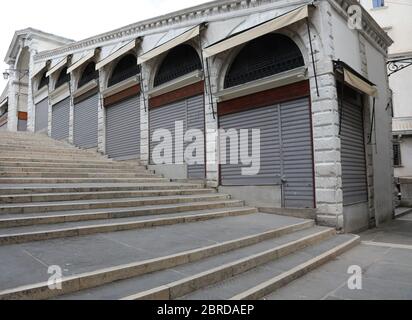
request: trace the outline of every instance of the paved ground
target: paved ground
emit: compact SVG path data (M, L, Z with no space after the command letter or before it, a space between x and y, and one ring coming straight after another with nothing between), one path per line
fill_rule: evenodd
M393 299L412 300L412 214L408 214L378 228L361 233L362 244L331 262L295 281L264 299L270 300L277 299L343 299L388 300ZM349 290L348 285L348 279L352 276L347 273L349 266L357 265L361 267L363 272L362 283L362 290Z

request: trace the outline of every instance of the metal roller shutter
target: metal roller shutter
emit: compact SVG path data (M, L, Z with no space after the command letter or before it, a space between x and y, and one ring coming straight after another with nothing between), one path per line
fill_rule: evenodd
M310 107L308 97L290 102L221 116L219 120L220 128L225 130L234 129L260 129L260 173L254 176L242 176L241 168L247 167L242 164L229 164L230 159L229 138L226 146L227 164L221 164L221 183L225 186L247 186L283 185L283 206L291 208L314 208L313 149L312 144ZM249 155L251 151L251 131L249 137Z
M341 124L342 128L341 133L341 148L343 199L344 205L366 202L368 201L367 172L366 166L365 147L363 120L363 113L362 109L361 96L354 91L350 97L347 92L344 96Z
M205 117L204 119L204 99L203 95L187 99L187 130L198 129L202 131L204 136ZM192 179L204 179L206 175L205 168L205 162L201 164L188 165L188 177ZM202 152L198 156L205 160L205 142L203 139L202 144L202 149L197 151Z
M280 138L278 112L278 105L249 110L220 117L220 128L226 130L233 129L237 130L240 141L240 129L260 129L261 148L260 153L260 171L258 175L250 176L243 176L241 169L245 166L240 163L240 153L238 150L239 164L230 164L230 144L228 138L226 144L226 164L222 164L221 169L222 185L227 186L258 185L275 185L280 184L281 171L280 154ZM249 131L249 151L251 148L251 134ZM220 145L223 146L223 140Z
M20 120L19 118L18 123L18 131L27 131L27 120Z
M282 129L282 167L284 183L284 188L283 192L284 196L284 206L288 208L314 208L314 187L313 164L313 152L311 128L311 117L308 98L294 101L282 104L280 109Z
M173 144L164 152L171 152L173 157L173 161L175 164L179 164L176 158L176 154L184 154L184 147L188 144L186 143L179 148L178 150L174 140L177 133L183 137L187 130L192 129L199 129L204 133L204 106L203 95L200 95L168 105L152 109L150 112L149 120L150 134L150 150L152 151L159 142L155 142L152 140L153 134L157 129L165 129L171 131L173 138ZM194 165L188 165L188 178L199 178L203 179L205 176L205 164L198 164ZM175 132L175 122L180 121L183 123L183 132ZM203 157L204 155L204 140L203 142ZM154 164L151 153L151 163Z
M79 147L86 148L92 148L97 146L98 142L98 93L78 103L74 107L74 144Z
M106 108L106 152L109 157L120 160L132 159L136 159L140 158L140 97L136 96L120 102Z
M70 97L52 106L52 121L51 136L53 139L60 140L65 139L69 137L69 133L70 111Z
M48 126L48 99L46 98L40 102L35 105L35 131L37 132L47 128Z

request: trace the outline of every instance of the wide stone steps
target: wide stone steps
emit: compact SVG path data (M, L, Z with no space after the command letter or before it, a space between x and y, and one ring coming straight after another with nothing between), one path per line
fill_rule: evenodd
M15 162L5 161L0 161L0 169L5 168L42 168L46 169L50 168L52 169L57 167L63 169L72 169L76 168L81 169L108 169L131 170L146 170L145 167L134 164L130 164L122 162L114 162L110 160L103 162L91 162L89 163L85 162L67 161L58 163L54 162L44 161L40 162L26 161L20 160Z
M0 163L8 162L9 163L42 163L43 166L45 162L46 163L53 163L58 165L66 163L71 164L79 163L80 165L84 164L91 165L102 165L108 164L115 163L113 160L107 159L102 158L90 159L73 158L67 159L52 157L17 157L0 155ZM119 163L115 164L119 165Z
M195 202L208 201L217 201L230 199L230 195L214 193L216 194L198 194L186 196L181 195L173 196L142 197L138 198L108 199L97 199L89 200L69 201L49 202L6 204L0 204L0 214L14 214L35 213L54 212L58 211L79 210L99 209L108 208L115 208L134 207L161 204L171 204Z
M138 173L132 171L130 172L76 172L76 169L69 173L65 172L9 172L0 171L0 178L15 178L13 177L22 178L26 177L29 178L164 178L160 175L156 175L152 173L142 171Z
M170 196L175 196L179 195L182 196L186 195L205 194L216 193L216 189L181 189L159 190L153 189L155 190L137 191L112 191L90 192L53 193L30 194L0 195L0 205L13 203L18 204L37 202L73 201L84 200L107 199L115 199L141 197Z
M118 208L93 209L85 210L73 210L65 211L28 214L8 214L0 215L0 228L10 228L28 226L74 222L98 220L111 219L117 219L168 214L190 212L204 210L210 210L226 208L243 207L245 202L238 200L222 200L220 201L203 201L184 203L173 204L153 205L136 207Z
M154 172L150 170L147 170L144 168L139 167L131 169L132 168L109 168L111 167L103 168L98 168L91 166L88 168L66 167L67 166L62 167L57 167L0 167L0 174L5 172L10 173L27 173L31 172L42 173L74 173L72 172L79 173L120 173L118 174L127 173L141 173L154 174Z
M55 158L60 159L66 159L71 160L75 159L88 160L99 160L103 159L103 156L96 153L82 152L70 152L66 153L56 152L44 152L40 151L36 152L14 151L13 152L7 151L1 151L0 154L3 158L4 156L17 158L21 157L43 159Z
M200 189L204 188L204 183L185 183L163 182L158 183L95 183L71 184L0 184L0 195L19 195L53 193L72 193L77 192L81 193L119 191L143 191L154 190L189 189Z
M257 213L245 215L226 217L184 224L177 224L145 229L113 232L68 238L43 241L27 244L14 244L0 247L0 291L0 299L37 299L52 298L94 288L117 281L133 278L164 270L170 270L170 274L176 274L173 268L202 260L244 248L302 230L313 227L313 221ZM47 281L49 277L47 270L50 265L61 266L64 278L62 280L62 290L50 290ZM282 249L275 254L293 249L304 248L316 239L320 239L332 235L333 229L321 228L310 234L316 238L304 239L297 244L292 242L288 250ZM133 292L123 292L119 297L137 294L148 288L133 286ZM271 243L260 252L276 247L276 243ZM163 281L170 283L174 278L163 277ZM151 288L156 287L156 283L149 281ZM297 236L300 240L303 235ZM196 268L190 268L193 272Z
M64 148L63 146L59 147L50 146L46 145L42 145L40 144L36 146L31 145L29 146L20 146L4 145L0 144L0 153L10 153L8 154L21 153L30 154L34 153L57 154L75 154L90 155L92 156L97 154L93 151L82 150L77 148L69 147Z
M17 178L19 177L4 178L0 177L0 184L51 184L62 183L67 184L80 183L144 183L163 182L167 182L170 180L163 178L155 178L151 177L143 178Z
M204 221L226 217L231 217L256 213L258 212L255 208L239 207L234 207L229 209L192 211L185 213L166 214L162 215L142 216L129 218L105 219L94 221L86 221L57 223L50 225L36 225L32 226L8 228L0 229L0 245L6 245L61 238L75 237L93 234L152 228L161 226L178 224L191 223L199 221Z

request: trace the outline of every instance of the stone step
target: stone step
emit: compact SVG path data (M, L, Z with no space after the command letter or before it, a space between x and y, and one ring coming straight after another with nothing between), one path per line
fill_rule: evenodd
M257 300L300 277L321 265L333 259L337 256L352 248L360 242L358 236L352 235L339 235L325 240L319 243L314 243L310 246L288 255L277 257L268 261L253 269L245 268L238 274L234 273L227 279L208 286L183 296L177 289L170 285L168 287L168 291L170 299L180 298L183 300ZM142 298L142 294L135 296L130 296L125 299L131 300L137 298ZM167 298L163 293L163 299Z
M24 152L29 154L34 152L35 153L66 153L79 154L94 155L98 155L98 153L94 151L89 151L76 148L72 147L56 146L44 145L40 144L36 146L30 145L14 146L4 145L0 144L0 153L5 153Z
M230 196L226 194L216 194L200 194L185 196L172 196L150 197L133 198L113 199L103 199L87 200L69 201L49 202L1 204L0 207L0 214L16 214L35 213L54 212L58 211L79 210L99 209L108 208L116 208L133 207L153 205L171 204L206 201L216 201L230 199Z
M138 173L132 171L128 172L91 172L76 172L74 171L70 173L60 172L4 172L0 171L0 178L15 178L13 177L22 178L26 177L29 178L162 178L164 176L142 171Z
M200 189L204 188L204 184L186 183L182 183L162 182L160 183L145 183L141 184L133 183L94 183L86 184L88 183L78 184L6 184L0 185L0 195L12 195L33 194L54 193L93 192L126 191L142 191L153 190L188 189Z
M46 162L18 161L14 162L10 161L0 161L0 169L9 167L16 168L44 168L42 169L54 168L71 169L76 168L87 169L94 168L99 169L106 168L130 170L140 170L138 169L146 170L146 167L132 164L109 161L95 162L86 163L88 162L82 162L70 161L57 163L55 162Z
M2 183L3 184L45 184L68 183L117 183L142 183L149 182L147 183L156 182L167 182L170 180L163 178L0 178L0 187Z
M215 210L211 212L210 210L164 215L159 215L151 217L146 216L140 217L112 219L108 219L97 221L67 222L58 224L24 227L19 227L4 229L0 229L0 245L7 245L62 238L84 236L93 234L115 232L139 229L144 229L177 224L191 223L200 221L204 221L226 217L231 217L258 213L255 208L240 207L223 210Z
M86 159L78 158L80 159L72 158L68 159L60 158L54 158L56 157L51 158L25 157L11 157L0 155L0 163L8 162L15 163L52 163L59 164L64 163L75 164L75 163L91 165L95 164L99 165L100 164L109 164L114 163L118 165L121 163L116 163L112 160L103 158Z
M187 195L204 194L216 193L216 189L181 189L159 190L153 189L155 190L137 191L113 191L91 192L56 193L30 194L0 195L0 204L21 203L51 202L64 201L92 200L99 199L114 199L127 198L144 197L167 196Z
M42 173L120 173L118 174L127 173L139 173L154 174L154 170L147 170L143 167L130 168L124 169L126 168L109 168L111 167L103 168L98 168L91 166L88 168L79 168L75 167L71 168L63 167L57 166L59 167L2 167L0 164L0 175L5 172L10 173L27 173L31 172Z
M125 231L98 235L35 242L37 246L21 245L5 246L14 250L13 259L8 258L10 250L0 250L0 271L7 270L5 280L0 283L0 299L46 299L97 287L102 285L136 277L198 261L259 243L270 239L274 239L296 231L312 227L315 222L297 219L257 213L252 215L245 215L197 222L189 224L180 224L149 229ZM48 287L48 277L47 270L49 265L61 266L63 274L62 290L53 290ZM9 268L13 265L19 268ZM135 293L137 287L133 287Z
M62 159L66 159L70 160L72 159L76 160L77 159L88 160L88 159L93 161L96 160L105 160L106 158L100 154L96 154L79 152L78 153L74 152L61 153L57 152L41 152L43 151L35 152L31 152L19 151L13 152L8 151L4 152L1 152L2 158L3 156L12 157L19 157L31 159L33 158L38 159L47 159L51 158Z
M87 221L97 220L130 218L144 216L168 214L173 214L196 211L238 207L242 207L245 202L238 200L223 200L221 201L212 201L208 202L204 201L185 203L162 205L156 205L122 208L114 208L83 210L72 210L61 212L51 212L31 214L5 214L0 216L0 228L9 228L60 223Z

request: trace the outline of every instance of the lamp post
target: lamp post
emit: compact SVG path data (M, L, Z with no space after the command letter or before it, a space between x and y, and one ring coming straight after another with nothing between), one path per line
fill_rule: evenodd
M10 76L10 72L14 72L20 75L21 76L20 79L29 74L29 70L23 69L24 70L14 69L7 69L3 72L3 76L4 80L8 80Z

